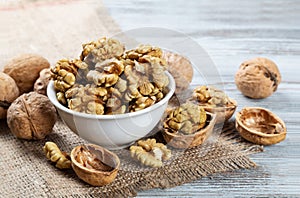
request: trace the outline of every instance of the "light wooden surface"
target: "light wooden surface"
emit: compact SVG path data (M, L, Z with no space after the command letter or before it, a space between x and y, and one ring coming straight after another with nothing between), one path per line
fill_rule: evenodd
M288 134L286 140L276 145L265 147L265 152L250 156L258 165L257 169L249 170L242 170L235 172L216 175L174 188L168 189L156 189L138 193L138 197L209 197L294 197L300 197L300 123L300 72L299 68L300 60L300 1L294 0L243 0L239 1L233 0L217 0L213 1L207 0L192 1L182 0L112 0L103 0L112 16L124 31L134 28L147 27L160 27L172 29L186 34L199 43L208 53L218 69L228 95L236 99L239 104L238 111L245 106L260 106L270 109L284 120L288 129ZM245 98L236 89L234 82L234 75L240 63L246 60L258 56L268 57L277 63L281 72L283 80L277 92L269 98L261 100L253 100Z

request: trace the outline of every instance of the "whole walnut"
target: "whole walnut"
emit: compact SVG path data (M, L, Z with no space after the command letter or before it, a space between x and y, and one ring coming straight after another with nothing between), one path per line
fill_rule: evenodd
M39 78L36 81L34 85L34 91L41 94L46 95L46 92L47 86L51 78L51 75L50 68L46 68L42 70L41 70L39 74Z
M39 55L33 54L23 54L14 58L5 65L4 68L3 72L7 74L12 77L15 81L19 89L20 93L21 94L32 91L35 82L38 78L39 77L39 73L42 69L51 67L50 66L50 64L46 59Z
M0 119L2 119L6 118L7 110L10 105L19 95L19 90L14 80L8 75L4 73L0 72L0 113Z
M46 135L53 131L52 130L57 118L56 110L55 108L47 97L41 94L33 92L23 94L19 97L12 103L7 112L7 123L12 133L17 137L23 139L28 139L28 140L32 139L36 140L37 139L44 139Z
M260 58L256 58L243 62L240 67L235 76L235 82L238 88L244 95L249 97L258 99L259 98L266 98L272 94L276 91L278 86L281 81L281 76L277 66L274 62L266 58L262 58L258 57Z
M185 57L181 55L170 52L164 51L163 53L163 57L166 61L168 66L167 70L171 73L175 80L176 84L176 88L175 93L180 93L186 90L189 86L193 78L193 67L191 62Z

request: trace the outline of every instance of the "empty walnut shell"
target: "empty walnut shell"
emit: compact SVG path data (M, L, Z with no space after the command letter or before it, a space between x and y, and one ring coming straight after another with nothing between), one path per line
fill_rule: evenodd
M239 69L235 75L235 82L237 87L244 95L249 97L258 99L259 98L266 98L272 94L276 91L278 86L281 81L281 76L278 68L276 64L272 61L266 58L259 58L261 57L245 61L241 64Z
M81 145L76 147L72 150L70 155L72 163L72 167L78 177L89 184L95 186L102 186L110 183L114 180L117 175L120 165L120 161L117 155L102 147L97 145L91 144Z
M169 71L174 78L176 83L176 93L180 93L187 89L189 86L193 78L193 68L191 62L186 58L178 54L173 53L164 51L163 53L163 57L166 61L168 66L167 70Z
M239 132L242 137L249 141L257 144L268 145L275 144L280 142L284 140L286 136L286 127L283 121L276 115L270 111L266 109L258 107L246 107L236 114L236 128Z
M216 122L216 115L208 112L206 112L207 116L206 123L204 127L195 133L189 135L185 135L181 133L173 133L167 129L164 129L162 133L165 140L168 144L169 145L175 148L178 148L183 149L195 147L200 145L209 137L213 130Z
M231 118L235 111L237 106L237 101L231 98L229 98L230 103L226 106L224 107L214 107L207 105L201 105L205 110L206 111L216 114L216 122L217 124L226 122L227 121Z

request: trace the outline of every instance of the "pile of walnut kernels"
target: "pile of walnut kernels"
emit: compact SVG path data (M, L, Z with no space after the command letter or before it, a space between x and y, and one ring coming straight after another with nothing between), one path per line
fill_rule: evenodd
M79 59L70 60L66 59L59 60L51 70L54 81L54 87L57 93L57 98L60 103L75 111L85 113L102 115L119 114L137 111L149 107L162 99L167 91L167 87L169 83L168 77L164 72L166 69L166 64L162 56L162 49L148 45L141 45L135 49L125 51L125 47L117 40L105 37L98 40L83 45L83 50Z

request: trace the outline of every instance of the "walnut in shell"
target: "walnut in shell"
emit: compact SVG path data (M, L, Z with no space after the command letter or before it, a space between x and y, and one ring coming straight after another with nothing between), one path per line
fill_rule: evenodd
M11 105L8 110L7 115L7 122L10 129L13 134L17 137L23 139L44 139L46 135L53 131L52 130L57 118L56 110L55 108L47 97L41 94L34 92L29 92L31 93L26 93L17 98Z
M19 90L14 80L8 75L4 73L0 72L0 88L1 92L0 97L0 119L2 119L6 118L7 112L7 110L11 104L19 95Z
M120 161L117 155L104 148L97 145L89 144L85 145L81 145L76 147L71 151L71 155L72 167L78 177L89 184L95 186L102 186L110 183L114 180L117 175L120 165Z
M284 140L286 136L286 127L284 122L276 115L270 111L264 108L256 107L246 107L236 114L236 128L239 132L242 137L249 141L257 144L268 145L275 144L280 142Z
M266 58L261 58L259 57L243 62L240 67L235 76L235 82L238 89L246 96L257 99L262 98L266 98L272 94L276 91L278 86L281 81L281 75L276 64L272 61Z
M19 89L20 93L21 94L32 91L35 81L38 79L40 71L45 68L49 68L50 67L50 63L43 57L39 55L33 54L23 54L14 58L4 66L4 68L3 72L7 74L12 77L15 81Z
M191 62L186 58L181 55L170 52L164 51L162 56L166 61L168 66L167 69L170 72L174 78L176 83L176 93L180 93L187 89L189 86L193 78L193 68Z
M164 129L163 132L163 136L167 143L171 146L177 148L189 148L197 146L203 143L209 136L212 132L216 121L216 115L205 111L199 106L195 104L189 103L185 103L169 111L167 116L164 119L163 125Z

